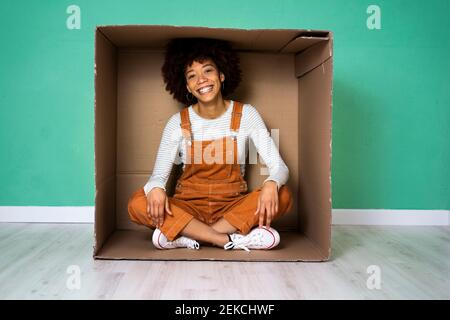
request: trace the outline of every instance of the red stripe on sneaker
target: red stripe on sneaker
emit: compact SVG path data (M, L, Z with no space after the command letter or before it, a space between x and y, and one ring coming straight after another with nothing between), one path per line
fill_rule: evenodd
M276 239L275 236L272 231L268 230L266 231L269 231L273 238L273 242L272 243L268 248L268 249L272 248L272 247L275 243Z
M158 236L158 244L160 247L160 249L164 249L165 248L161 245L160 240L160 238L162 233L163 232L159 231L160 232Z
M269 229L265 228L261 228L264 229L269 232L272 236L273 237L273 241L271 245L265 249L269 249L274 245L275 241L275 237L273 233L273 231L272 233Z

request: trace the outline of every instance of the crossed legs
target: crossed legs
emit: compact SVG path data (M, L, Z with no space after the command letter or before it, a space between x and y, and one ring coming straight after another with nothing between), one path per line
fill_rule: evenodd
M180 234L195 240L205 243L209 243L217 246L222 247L229 242L228 234L235 232L237 229L228 222L224 218L220 218L218 221L211 225L208 225L194 218L181 230Z
M228 235L237 231L237 228L227 221L228 219L236 224L240 224L243 216L252 215L256 208L257 199L259 195L259 191L252 191L241 204L233 208L233 212L227 213L227 219L223 217L210 226L194 218L181 230L180 234L193 239L201 242L201 241L222 247L229 241ZM291 209L293 201L292 193L287 186L282 186L279 191L279 209L277 213L276 218L282 215ZM253 223L243 223L241 229L244 235L252 228L255 223L257 224L258 217L255 215Z
M176 206L172 207L173 217L168 215L165 221L167 236L170 240L175 234L179 234L198 241L212 244L217 246L222 247L229 241L228 234L234 233L238 230L234 225L239 225L239 229L242 234L246 234L257 222L257 216L253 216L258 195L258 191L253 191L237 206L233 207L233 210L226 214L226 218L222 217L212 225L208 225L195 218ZM147 200L143 188L139 188L130 198L128 204L128 210L131 220L138 224L145 225L152 228L156 227L146 212ZM278 215L281 215L290 210L292 203L292 197L291 193L285 185L279 189L279 210ZM177 225L185 225L179 232L177 229ZM252 221L245 221L248 215L252 216ZM231 221L233 224L227 221Z

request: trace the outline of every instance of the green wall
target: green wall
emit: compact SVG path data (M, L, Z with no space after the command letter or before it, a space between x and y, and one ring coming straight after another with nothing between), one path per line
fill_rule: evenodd
M393 0L365 1L361 0L267 1L256 0L198 1L137 1L49 0L11 1L1 1L0 39L1 43L0 76L0 176L1 185L0 206L89 206L94 205L95 190L94 179L94 30L96 25L121 24L159 24L246 28L298 28L333 30L335 39L334 58L332 191L334 208L431 209L450 209L450 81L450 25L449 20L450 0L411 1ZM81 30L66 29L67 8L71 3L81 7ZM381 30L368 30L366 7L376 3L381 9Z

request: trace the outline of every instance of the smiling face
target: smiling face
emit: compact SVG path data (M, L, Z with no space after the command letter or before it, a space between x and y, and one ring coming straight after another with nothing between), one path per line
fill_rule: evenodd
M186 68L185 72L186 86L189 92L193 94L199 101L208 102L221 97L221 89L222 83L225 79L224 74L219 71L215 63L211 59L207 59L202 62L194 61L191 65Z

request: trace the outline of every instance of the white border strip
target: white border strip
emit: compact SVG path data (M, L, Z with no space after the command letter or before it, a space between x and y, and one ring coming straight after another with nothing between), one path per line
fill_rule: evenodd
M397 210L375 209L332 209L332 224L339 225L420 225L424 226L431 225L440 225L445 226L450 225L450 210ZM0 222L49 223L94 223L94 206L80 206L74 207L60 206L0 206Z
M0 206L0 222L15 222L38 223L94 223L94 206L78 206L74 207L60 206Z
M446 226L450 225L450 210L398 210L376 209L332 209L332 224L341 225L417 225L422 226L437 225Z

